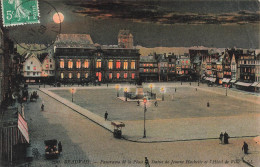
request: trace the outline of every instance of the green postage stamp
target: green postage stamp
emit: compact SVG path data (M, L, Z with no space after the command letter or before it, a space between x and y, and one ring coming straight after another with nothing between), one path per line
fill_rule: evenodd
M7 26L11 26L29 24L40 23L39 18L39 13L38 0L1 0L2 14L3 25L7 27Z

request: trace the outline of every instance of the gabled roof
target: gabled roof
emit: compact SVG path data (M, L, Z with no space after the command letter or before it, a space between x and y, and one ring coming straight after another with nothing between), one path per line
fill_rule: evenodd
M128 30L120 30L118 36L125 35L131 35L130 31Z
M55 46L58 47L67 47L74 48L89 47L94 45L94 44L89 34L59 34L55 42Z
M37 56L40 62L43 63L44 59L50 54L47 53L43 53Z

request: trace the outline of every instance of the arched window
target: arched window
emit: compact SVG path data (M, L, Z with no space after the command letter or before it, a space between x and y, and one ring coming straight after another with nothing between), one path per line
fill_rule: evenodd
M73 62L74 61L70 60L68 62L68 68L71 68L69 69L73 68Z
M89 68L89 60L85 60L84 63L84 68Z
M113 69L113 60L109 60L108 64L108 68L111 69Z
M76 68L81 68L81 61L79 60L77 60L76 64Z

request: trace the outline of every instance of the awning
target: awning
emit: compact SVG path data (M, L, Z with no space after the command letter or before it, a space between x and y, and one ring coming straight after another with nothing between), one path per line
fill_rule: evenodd
M204 79L210 81L211 78L210 77L206 77L206 79Z
M232 80L229 82L233 83L237 81L236 80Z
M260 83L256 82L254 82L251 86L255 87L256 86Z
M21 132L25 138L28 143L29 143L29 138L28 127L26 122L20 114L18 112L18 127Z
M210 80L211 82L215 82L216 80L216 78L211 78Z
M238 85L248 87L248 86L252 85L252 83L238 82L235 84Z
M226 78L225 77L222 81L222 82L229 83L230 79Z

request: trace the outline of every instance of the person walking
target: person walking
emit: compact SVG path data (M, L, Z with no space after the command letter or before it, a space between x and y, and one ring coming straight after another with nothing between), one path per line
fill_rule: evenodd
M175 93L177 89L175 87Z
M145 159L145 167L150 167L148 158L146 156Z
M224 139L223 138L224 136L222 131L219 138L220 140L220 144L224 144Z
M41 110L44 111L44 104L41 105Z
M140 101L138 99L137 104L137 106L140 106Z
M154 103L155 107L158 107L158 102L156 100Z
M242 151L244 151L244 154L248 154L248 149L249 151L248 146L248 145L245 141L242 148Z
M225 131L224 136L224 144L229 144L228 138L229 140L229 136Z
M62 151L62 146L61 141L59 141L58 146L58 152L61 153Z
M104 116L105 120L106 121L108 117L108 115L107 111L106 111Z

